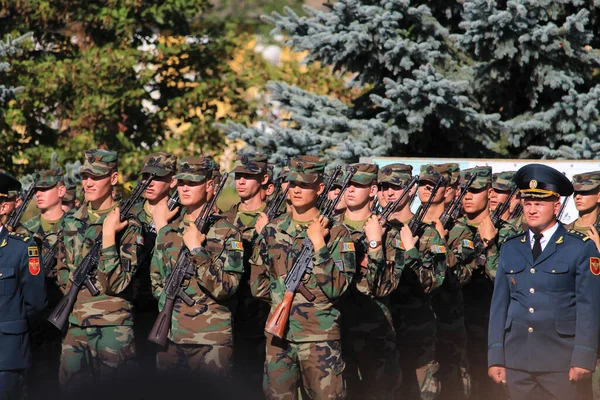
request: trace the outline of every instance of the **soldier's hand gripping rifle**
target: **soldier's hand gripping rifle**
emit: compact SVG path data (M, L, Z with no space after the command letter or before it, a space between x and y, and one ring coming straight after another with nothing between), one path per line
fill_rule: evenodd
M21 218L23 214L27 209L29 204L33 197L35 192L35 188L39 179L40 178L36 178L29 188L24 194L22 204L10 214L5 225L9 231L13 231L18 225Z
M91 280L91 278L98 264L102 247L102 232L100 232L96 239L94 244L81 262L76 268L71 279L71 286L67 294L61 300L49 316L47 320L61 331L67 325L68 317L74 306L80 289L85 285L93 296L97 296L99 291ZM142 195L155 177L152 173L144 183L138 183L131 196L126 201L121 201L119 205L120 211L120 220L123 221L127 219L132 208Z
M168 198L167 203L167 207L170 212L172 212L175 208L179 206L180 199L179 194L177 190L175 190L173 194ZM152 233L156 233L156 227L154 218L149 226Z
M279 338L283 338L288 324L289 316L295 294L301 285L303 276L307 273L311 272L313 267L312 258L314 251L314 246L307 236L302 243L302 247L300 251L284 281L286 289L283 300L276 308L267 321L265 331ZM328 200L321 214L326 221L329 221L334 214L336 208L357 169L356 167L352 167L342 184L341 190L336 198L332 200ZM308 301L314 301L314 295L310 294L312 300L307 298Z
M425 205L421 204L413 217L409 223L408 226L413 236L420 236L421 224L437 193L440 188L441 187L446 185L446 178L441 178L436 183L431 191L430 197Z
M337 166L332 172L329 178L325 184L325 188L323 192L318 196L316 207L321 211L328 201L328 194L332 189L334 185L340 174L342 174L342 166Z
M462 206L462 202L466 194L472 185L478 175L472 174L469 180L465 184L461 185L461 190L459 194L449 205L443 212L440 217L440 221L444 229L450 229L453 223L460 217Z
M165 303L163 308L158 315L148 337L151 342L158 344L162 346L166 346L168 333L170 328L173 310L177 299L181 299L184 303L190 307L194 306L194 300L185 293L183 285L186 280L191 278L194 274L195 268L190 259L191 254L189 249L184 245L179 253L175 264L166 281L164 289L165 297ZM224 173L213 197L203 207L199 215L194 223L201 234L205 234L210 225L211 217L218 199L230 174Z

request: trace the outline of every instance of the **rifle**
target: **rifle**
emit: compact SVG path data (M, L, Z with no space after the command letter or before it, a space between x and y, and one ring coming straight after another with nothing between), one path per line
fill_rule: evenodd
M29 188L24 194L22 204L10 214L5 224L9 230L9 231L13 231L18 225L21 218L23 214L26 210L35 193L35 188L39 178L36 178Z
M456 197L443 212L440 217L440 221L445 230L450 228L450 223L456 221L460 217L462 206L462 202L466 194L470 188L476 178L474 173L469 180L465 184L461 184L461 190L459 196Z
M410 195L409 202L409 207L412 207L412 205L414 202L418 193L418 188L416 189L414 193Z
M102 231L96 238L94 245L90 249L84 258L75 270L71 279L72 284L67 294L61 300L49 316L48 321L60 330L63 330L67 323L70 314L75 304L79 292L84 284L93 296L97 296L100 292L91 280L91 277L98 263L102 246ZM138 183L131 196L127 200L119 202L120 212L120 221L126 220L132 208L142 195L155 177L152 173L144 183Z
M442 185L446 185L446 178L441 178L436 183L431 191L430 197L425 205L420 205L415 214L411 220L408 225L411 231L413 236L418 236L422 221L431 205L433 200L437 193L439 189Z
M179 194L177 190L175 190L173 194L168 198L167 203L167 207L169 211L173 211L175 208L179 206L180 199ZM156 231L155 226L155 222L153 219L150 225L149 224L150 230L150 232L155 233Z
M328 199L328 193L332 190L333 186L339 175L343 173L341 166L337 166L333 171L329 177L329 178L325 184L325 188L323 192L318 196L316 207L321 210L323 206L327 203Z
M523 208L521 203L519 201L509 216L509 218L510 220L518 218L522 216L523 214Z
M295 294L299 288L305 273L310 273L313 267L312 260L314 249L312 242L307 236L302 243L302 247L300 251L284 281L286 288L283 300L276 308L267 321L265 331L279 338L283 338L287 326L292 305ZM343 182L340 192L335 199L328 200L322 212L322 216L328 221L333 215L337 206L357 169L356 167L352 167ZM308 301L314 301L314 295L310 294L312 300L307 298Z
M566 208L566 206L570 197L571 196L565 196L562 203L560 208L557 214L557 219L559 222L562 218Z
M279 186L278 192L274 193L274 196L267 206L265 213L270 221L279 215L280 213L281 206L285 203L290 186L288 185L284 191L281 191L281 186Z
M167 337L170 329L173 310L177 299L180 298L184 303L190 307L194 306L195 301L184 292L183 283L194 275L195 268L190 259L191 255L190 250L184 245L178 255L175 265L168 277L165 284L164 290L166 297L165 303L163 308L158 315L148 337L151 342L158 344L164 347L167 343ZM208 230L216 203L224 187L229 175L228 173L224 173L213 197L204 205L194 223L201 234Z

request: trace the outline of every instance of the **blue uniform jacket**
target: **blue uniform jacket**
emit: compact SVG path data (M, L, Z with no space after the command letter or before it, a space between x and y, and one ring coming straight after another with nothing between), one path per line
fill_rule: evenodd
M0 371L24 369L28 367L30 359L29 338L28 330L34 324L38 322L45 304L45 276L41 262L41 252L33 240L8 232L4 226L0 232Z
M568 371L572 365L594 371L596 363L596 353L600 329L600 277L591 272L600 273L600 256L593 241L579 233L566 230L561 224L534 264L527 231L513 237L506 241L501 250L491 307L488 337L488 366L497 365L532 372L551 372Z

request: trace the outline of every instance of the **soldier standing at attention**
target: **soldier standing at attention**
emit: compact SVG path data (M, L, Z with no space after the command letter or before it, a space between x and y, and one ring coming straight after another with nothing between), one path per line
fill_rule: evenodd
M99 261L91 279L100 293L94 297L85 286L80 289L74 306L68 320L69 324L63 340L59 374L59 381L62 388L66 390L101 379L110 379L122 367L133 363L135 355L132 308L131 303L120 296L129 286L137 269L138 261L137 255L139 247L143 241L141 226L133 219L120 222L119 207L112 197L113 188L118 182L118 157L116 152L107 150L87 150L81 172L86 202L78 209L66 215L57 257L57 279L63 293L67 293L71 286L73 273L93 246L99 235L102 239Z
M340 323L341 315L337 303L347 289L355 270L355 258L354 245L347 228L342 225L330 225L320 217L320 210L316 207L317 197L324 191L323 176L325 164L318 156L300 156L291 160L288 181L290 185L289 194L293 210L276 218L268 223L257 240L258 244L251 260L252 268L251 287L253 295L271 303L271 313L283 301L285 289L284 280L300 251L304 240L308 238L314 247L312 272L304 276L306 288L316 297L311 303L299 292L294 296L287 329L282 340L269 334L267 339L263 386L266 399L297 399L299 388L303 389L302 398L321 399L341 399L345 397L345 386L343 380L344 363L341 351Z
M213 214L207 233L198 232L195 222L207 202L209 190L214 191L212 177L215 162L206 157L185 157L178 160L176 179L181 205L185 210L181 217L162 228L158 233L151 265L151 276L153 292L161 310L164 306L166 295L163 288L176 263L181 249L185 246L190 252L190 260L195 272L185 283L183 289L194 303L190 306L178 299L173 310L167 345L157 353L157 367L159 371L178 371L205 378L230 378L232 368L232 319L236 304L235 296L243 271L243 248L240 235L236 228L220 216ZM159 215L166 215L166 204L160 203L157 207L163 208Z
M507 201L513 203L515 195L509 199L510 194L515 187L514 179L515 171L506 171L508 172L493 173L492 175L491 188L489 192L489 206L490 212L495 211L498 206ZM510 223L509 218L511 212L509 206L501 217L502 220Z
M356 271L348 290L349 296L343 301L342 316L342 332L343 354L346 365L346 378L350 398L363 399L387 399L393 396L400 382L400 374L396 350L395 335L388 296L393 289L385 282L380 281L380 275L385 274L387 267L383 244L384 231L375 215L371 214L370 205L377 192L377 178L378 166L371 164L351 164L346 169L356 166L357 170L344 194L347 209L340 219L350 232L354 242L356 258Z
M405 396L411 399L436 399L440 393L440 387L438 375L439 365L435 353L435 342L437 331L436 319L431 306L431 294L442 285L446 272L447 264L445 243L432 222L421 221L415 237L408 225L414 217L410 211L409 201L405 201L401 206L401 210L395 214L389 223L399 231L399 235L395 237L395 246L398 252L397 259L404 261L402 277L397 290L391 296L392 314L396 332L399 357L403 381L398 396ZM387 203L391 202L401 194L398 189L408 184L410 176L398 163L383 167L382 174L393 182L383 183ZM418 195L423 205L429 200L433 186L444 177L431 168L422 168L419 182ZM438 201L443 201L443 191L437 195Z
M265 356L265 338L264 329L270 308L268 303L252 296L249 283L251 267L249 261L258 234L255 228L258 219L265 208L263 188L269 181L267 170L267 157L259 154L240 154L236 158L232 172L235 174L235 185L240 201L223 214L227 221L232 224L241 232L244 249L244 272L237 293L238 302L234 317L234 366L236 374L236 382L246 382L249 397L262 397L262 372Z
M579 213L579 217L572 223L565 225L566 230L575 230L588 236L595 242L596 246L600 249L600 240L598 236L598 227L595 226L599 215L600 191L600 171L595 171L582 174L573 175L574 199L575 205Z
M596 366L597 347L600 330L600 255L592 240L576 231L568 231L555 219L560 207L560 196L570 196L574 187L562 173L546 165L530 164L521 168L514 178L524 200L524 215L530 230L513 236L502 246L496 277L490 315L488 338L488 374L497 383L505 383L511 400L527 400L558 399L563 400L586 399L591 393L590 377Z
M457 269L459 278L463 286L463 294L465 305L465 321L468 337L467 346L472 382L472 390L471 399L478 400L492 396L501 396L500 392L494 387L485 373L486 361L486 333L488 328L489 312L500 247L508 237L517 231L507 223L502 223L500 229L496 228L492 222L490 214L488 201L491 185L492 167L477 167L461 171L461 181L467 182L474 173L476 177L463 199L464 215L450 232L448 242L452 248L459 242L457 258ZM468 230L465 236L465 226Z
M45 304L45 275L41 264L39 248L34 241L14 233L9 232L1 221L0 224L0 398L9 400L24 398L24 391L25 371L31 365L29 332L37 323ZM5 201L9 190L20 189L21 185L18 180L3 171L0 175L0 217L6 216L9 208Z
M158 304L152 293L150 278L150 265L158 231L178 214L179 208L173 210L165 215L155 216L158 204L167 204L170 192L176 186L175 175L177 158L171 154L159 152L147 156L144 160L144 165L141 172L142 181L146 181L151 174L156 175L144 193L145 200L139 202L131 209L131 214L135 216L142 225L143 233L143 245L139 253L138 269L132 284L132 294L134 305L134 333L136 344L136 352L138 363L145 370L152 371L155 366L155 347L146 339L158 314ZM163 208L158 207L162 212Z
M28 236L32 236L43 252L39 260L43 261L47 254L54 245L63 229L62 225L65 213L62 209L62 199L66 192L63 174L61 167L48 170L40 171L34 190L36 204L41 213L24 222L16 228L16 232ZM43 394L47 390L56 390L58 379L58 369L62 336L60 332L45 321L38 325L32 335L32 367L27 376L29 393L35 396ZM52 259L49 264L43 266L46 276L47 301L44 318L48 316L61 299L62 293L55 283L56 275L56 260Z

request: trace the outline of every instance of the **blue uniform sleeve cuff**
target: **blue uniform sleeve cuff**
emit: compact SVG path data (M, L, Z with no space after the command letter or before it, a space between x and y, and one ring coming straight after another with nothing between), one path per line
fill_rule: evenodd
M505 365L505 361L504 348L502 343L493 343L488 348L488 367L494 366L496 365L503 366Z
M578 367L593 371L596 369L596 365L597 353L592 348L585 346L575 345L573 350L571 362L571 367Z

